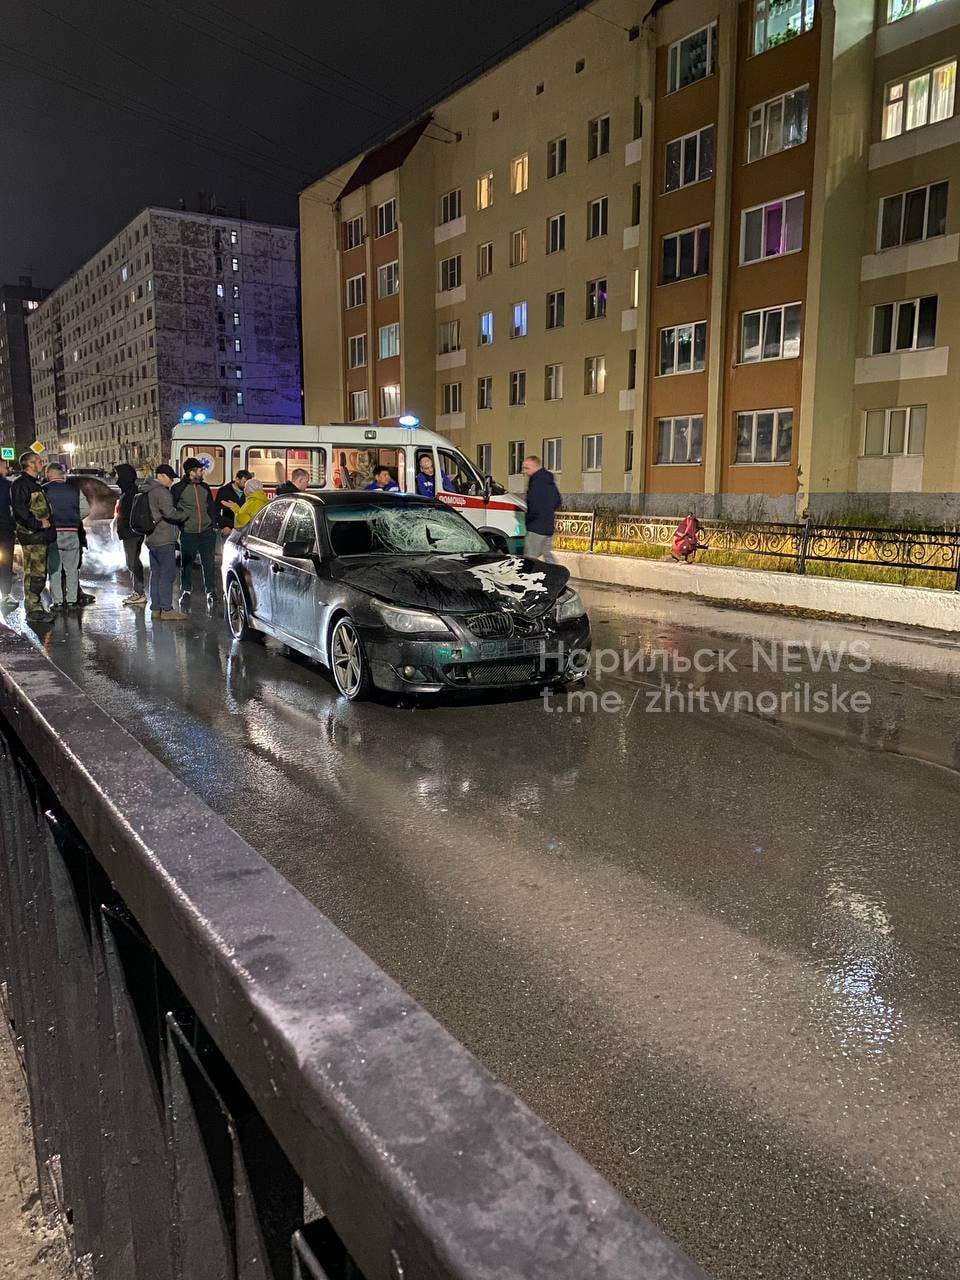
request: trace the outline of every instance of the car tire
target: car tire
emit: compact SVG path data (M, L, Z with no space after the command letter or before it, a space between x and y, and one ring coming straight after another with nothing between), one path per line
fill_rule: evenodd
M342 615L335 623L330 636L330 670L339 693L350 701L361 700L369 696L372 688L369 667L362 641L352 618L348 615Z
M225 612L227 624L234 639L244 641L253 638L255 633L250 625L246 601L241 584L236 578L231 578L228 584L225 599Z

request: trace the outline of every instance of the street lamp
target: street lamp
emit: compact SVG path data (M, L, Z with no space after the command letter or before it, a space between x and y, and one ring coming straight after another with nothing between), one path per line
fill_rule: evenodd
M71 457L76 451L76 444L71 441L65 441L62 445L64 453Z

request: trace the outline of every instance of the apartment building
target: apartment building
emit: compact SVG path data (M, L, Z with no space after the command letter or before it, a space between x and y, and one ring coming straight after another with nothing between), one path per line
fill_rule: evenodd
M167 456L170 431L185 409L202 410L212 419L281 423L302 422L296 229L212 215L147 208L46 299L28 319L37 434L51 456L71 456L75 465L108 467L123 459L139 466L154 465Z
M47 295L47 290L34 286L29 276L23 276L17 284L0 286L0 446L13 450L17 456L29 448L36 438L26 319Z
M524 453L537 452L554 471L570 505L621 504L652 512L792 516L802 512L874 512L952 519L960 516L957 360L950 361L951 337L960 334L960 298L945 285L957 275L960 211L948 188L959 180L956 66L960 50L960 0L671 0L655 5L596 0L449 97L403 132L320 178L300 195L307 420L395 421L405 411L453 438L493 475L515 487Z

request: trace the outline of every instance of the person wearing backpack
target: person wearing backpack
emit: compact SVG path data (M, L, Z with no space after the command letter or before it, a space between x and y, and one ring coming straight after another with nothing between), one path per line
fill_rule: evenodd
M123 599L123 604L134 607L145 607L147 601L142 560L142 549L145 535L134 531L130 525L130 513L134 498L138 491L138 478L135 468L127 463L118 463L114 471L121 492L116 509L116 535L123 545L126 565L131 579L131 594Z
M151 617L156 620L169 621L184 621L187 615L173 607L173 592L176 575L176 550L184 517L177 512L170 491L177 474L168 464L160 464L152 477L145 481L131 504L130 527L137 532L144 531L150 559L150 593Z

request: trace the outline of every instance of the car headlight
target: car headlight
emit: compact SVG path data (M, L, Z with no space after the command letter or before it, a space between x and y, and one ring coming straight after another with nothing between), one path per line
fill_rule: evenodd
M389 605L383 602L374 600L372 603L375 610L389 628L402 634L443 633L448 633L448 628L440 617L431 612Z
M558 622L574 619L585 616L586 610L582 600L576 591L567 587L558 599L556 607L556 618Z

